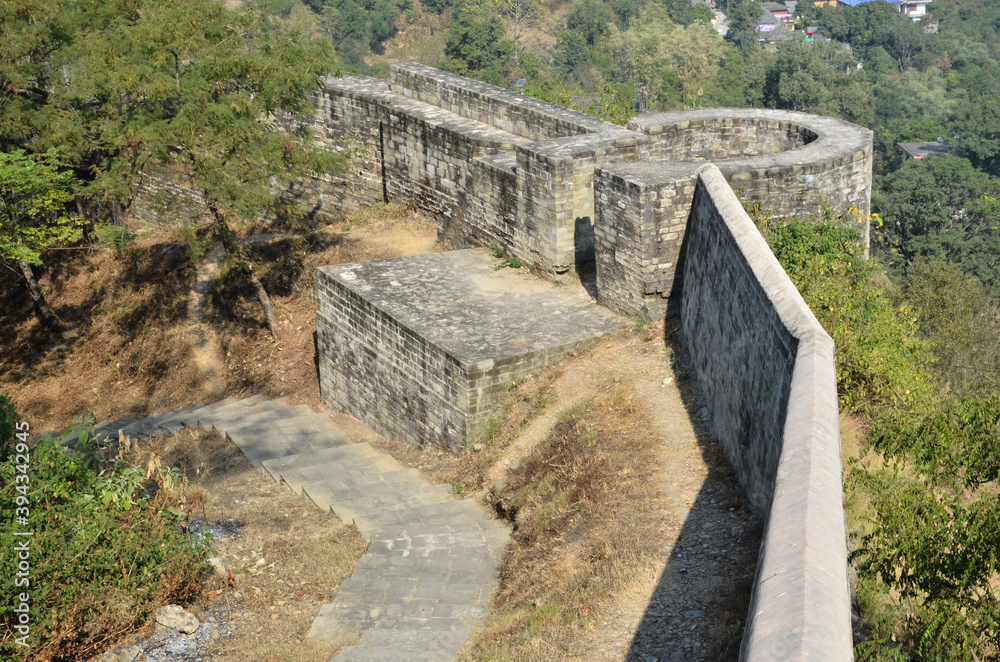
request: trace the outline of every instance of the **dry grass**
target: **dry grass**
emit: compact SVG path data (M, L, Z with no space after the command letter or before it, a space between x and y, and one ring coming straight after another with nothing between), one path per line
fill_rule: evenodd
M226 521L237 524L238 535L213 541L216 553L231 576L213 578L192 610L197 615L212 607L224 607L228 614L229 633L214 640L205 656L217 661L240 661L301 662L328 659L351 640L329 641L305 640L305 635L323 603L332 601L341 582L350 576L367 545L356 529L257 472L235 445L214 432L184 430L176 435L141 442L128 458L144 466L154 458L163 465L184 469L189 478L185 508L194 516L210 522Z
M15 274L0 272L0 392L12 399L36 431L66 427L86 409L93 409L101 421L127 416L139 417L216 399L212 386L203 379L194 360L186 327L186 296L196 274L188 255L188 237L178 230L162 229L141 236L121 255L107 248L50 254L50 265L39 281L56 312L72 326L72 333L62 339L42 329L31 311L30 301ZM273 300L283 334L278 343L268 333L258 304L245 278L235 274L221 278L214 291L208 318L222 341L227 365L226 395L286 396L295 404L320 404L314 361L315 301L315 266L437 251L435 225L402 207L381 204L293 240L278 241L253 247L249 254Z
M103 418L143 415L180 406L199 396L205 388L189 350L190 344L183 327L186 310L185 297L195 272L186 254L186 243L178 232L164 231L142 237L121 256L106 248L56 254L40 282L56 312L73 327L65 339L53 336L39 326L20 283L7 275L0 301L0 344L5 349L0 360L0 390L17 403L20 413L37 425L53 428L66 426L85 409L93 409Z
M249 249L249 256L255 263L262 282L271 295L282 334L278 343L269 335L261 310L248 283L237 274L223 274L212 291L208 319L217 330L227 366L226 392L252 392L271 397L284 397L294 404L320 405L315 362L315 268L324 265L392 258L437 251L435 225L406 208L395 205L376 205L298 238L255 245Z
M496 509L514 523L513 541L501 579L501 586L489 623L462 660L541 660L566 659L572 640L588 629L654 562L659 551L646 533L655 526L659 496L651 487L656 464L657 441L646 417L629 388L617 384L597 393L593 398L567 412L548 437L508 474L508 480L496 496Z

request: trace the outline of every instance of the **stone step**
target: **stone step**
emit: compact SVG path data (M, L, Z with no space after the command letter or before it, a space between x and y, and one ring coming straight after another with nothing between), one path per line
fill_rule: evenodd
M213 412L199 413L195 419L195 424L208 428L224 429L228 426L238 423L246 417L277 409L283 409L288 407L287 403L281 400L261 401L256 395L252 397L227 405Z
M247 416L232 424L219 423L216 427L224 430L227 435L253 463L258 464L278 458L293 456L309 446L294 439L286 430L294 428L294 420L304 410L308 411L308 407L304 405L298 407L277 409Z
M208 405L198 405L184 409L171 411L164 414L137 419L122 432L128 436L147 436L161 430L170 431L176 431L184 424L184 420L179 420L180 416L189 417L199 412L211 412L230 405L240 402L239 398L229 397Z
M441 629L415 628L398 628L386 629L378 628L370 630L364 633L360 642L354 648L389 647L399 651L406 651L424 649L430 652L437 651L444 653L451 653L454 657L461 651L468 639L468 634L455 629L449 629L445 623L433 623Z
M401 469L399 463L390 457L379 453L366 444L347 444L320 450L296 454L267 461L262 464L264 469L273 479L286 484L295 492L300 492L303 485L313 482L317 486L339 484L350 490L352 475L376 474L394 471Z
M386 457L365 443L352 443L323 449L319 449L309 452L303 452L291 457L278 459L266 463L264 468L276 478L283 471L289 471L302 468L315 466L319 464L335 463L339 460L347 460L359 458Z
M229 398L210 405L192 407L138 420L122 419L99 425L96 432L115 438L119 428L137 437L187 425L218 429L226 434L250 460L260 464L272 477L357 526L370 541L369 548L332 603L323 606L306 636L331 637L363 635L356 645L345 647L335 659L345 661L402 660L406 662L451 661L460 653L474 624L486 616L488 601L496 585L509 536L507 524L493 519L472 501L456 500L449 485L430 485L417 469L403 467L398 461L366 444L353 444L340 433L326 415L313 413L309 406L289 406L281 400L266 401L256 396L244 399Z
M391 646L369 647L350 646L342 649L340 653L333 658L330 662L400 662L403 658L407 662L449 662L456 656L446 653L416 649L406 650L402 659L400 655L401 651Z
M234 397L229 397L208 405L198 405L178 410L172 411L162 417L161 424L165 426L184 425L186 420L197 417L199 413L211 412L239 400Z

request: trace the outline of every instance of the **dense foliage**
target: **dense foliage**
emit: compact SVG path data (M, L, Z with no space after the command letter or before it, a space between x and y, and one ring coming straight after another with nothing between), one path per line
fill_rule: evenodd
M29 450L26 433L19 432L17 415L9 400L0 395L0 522L5 532L31 531L26 571L16 577L20 565L12 561L0 566L0 620L4 625L0 648L4 660L35 660L86 659L131 630L144 624L159 605L189 599L198 592L208 550L206 542L183 533L179 524L182 477L168 469L148 470L119 461L104 461L86 444L70 451L54 441L44 441ZM26 647L16 643L21 593L28 595L30 629ZM22 503L28 510L27 523L15 524L15 509ZM82 438L86 438L86 424L81 424Z
M994 392L958 391L934 376L935 353L942 347L955 352L962 336L973 330L961 313L982 304L974 292L952 308L953 319L932 318L924 325L914 311L929 305L930 291L942 279L964 278L958 270L918 262L910 293L916 304L888 291L889 280L876 259L864 260L855 227L834 223L808 224L762 218L758 223L779 259L837 345L838 386L843 406L869 425L867 447L847 477L856 547L853 557L859 573L858 598L873 639L858 648L860 660L995 660L1000 642L1000 598L996 583L1000 559L1000 398Z

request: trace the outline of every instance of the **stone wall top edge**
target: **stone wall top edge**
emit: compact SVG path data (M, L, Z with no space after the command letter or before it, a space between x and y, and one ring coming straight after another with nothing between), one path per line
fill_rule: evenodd
M750 619L741 657L746 662L785 660L848 662L852 659L850 594L847 573L846 529L843 514L839 428L833 342L824 334L811 334L799 343L793 375L774 494L761 551L761 560Z
M682 162L663 160L657 161L642 161L622 163L603 164L595 167L595 176L608 177L625 181L642 187L649 186L655 186L692 178L698 175L708 164L704 162Z
M818 132L817 129L836 130L847 130L871 136L871 131L863 127L841 119L796 111L768 109L734 108L720 107L662 112L638 116L629 121L627 127L635 131L647 132L654 127L672 127L684 122L733 119L748 120L771 121L790 123Z
M784 325L795 338L801 339L810 334L827 335L798 291L743 208L741 203L717 166L709 163L698 173L699 183L711 200L753 273Z
M548 158L564 159L569 158L583 158L589 156L602 149L616 149L633 146L649 142L649 137L642 134L617 127L606 132L549 139L521 144L517 147L517 151Z
M388 110L397 112L411 119L423 122L431 128L443 130L460 136L463 140L479 145L505 151L512 151L516 145L529 143L530 140L451 113L425 103L395 94L374 84L368 83L379 79L335 79L333 83L327 85L326 89L340 95L358 99L363 99L382 106Z
M586 132L602 132L615 125L578 111L571 110L490 84L470 79L414 62L394 64L390 66L390 78L399 73L422 76L433 80L438 84L454 91L462 91L484 99L489 99L507 105L561 120Z

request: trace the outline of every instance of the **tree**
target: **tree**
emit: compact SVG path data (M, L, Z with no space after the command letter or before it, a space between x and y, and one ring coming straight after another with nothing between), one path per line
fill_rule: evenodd
M628 30L622 31L616 28L603 44L603 48L617 66L619 75L634 86L654 109L671 109L684 105L696 105L706 89L714 86L716 75L727 59L735 56L732 47L727 45L710 26L700 23L683 26L672 24L666 9L654 3L644 7L639 20L633 22Z
M499 19L494 16L478 17L469 12L460 12L449 25L449 35L445 49L445 55L452 59L454 69L457 73L481 78L486 77L489 82L500 83L503 70L512 56L513 48L512 42L506 38L504 28Z
M591 57L590 50L584 37L575 31L565 30L559 34L554 56L557 65L564 73L571 73L579 66L586 63Z
M513 55L515 65L519 64L519 56L524 47L522 43L522 35L524 27L537 21L543 11L540 0L503 0L501 7L501 14L507 22L509 31L513 34Z
M598 0L584 0L574 5L567 19L567 29L580 33L586 40L589 46L594 47L601 39L609 34L612 27L615 23L615 13L608 5Z
M956 157L944 157L925 160L908 160L898 171L877 179L872 202L873 209L883 217L884 225L875 232L876 243L897 267L906 270L919 258L953 262L986 284L1000 285L1000 206L995 203L998 183L971 165L968 160Z
M0 127L0 146L19 145L36 154L54 145L64 146L67 161L83 179L82 194L126 205L135 193L144 167L160 163L183 171L201 194L214 221L217 237L234 252L230 223L295 212L280 192L299 177L336 168L336 160L315 146L312 133L294 117L315 112L310 99L324 75L337 69L329 45L283 28L273 18L255 10L233 13L220 4L191 0L28 0L13 11L5 4L10 30L19 36L0 57L0 101L6 121ZM257 291L273 334L278 334L269 299L248 261L236 257ZM49 18L58 28L37 26L39 15Z
M744 0L728 14L728 30L726 34L726 40L732 42L746 57L758 49L759 43L758 31L763 11L761 4L758 0Z
M989 172L1000 175L1000 98L976 98L964 102L956 109L949 122L951 130L958 136L957 147L964 151L975 166Z
M864 125L870 125L873 120L874 107L870 84L851 55L836 44L788 42L780 45L776 51L758 50L749 58L747 67L748 89L756 94L750 101L755 105L835 116Z
M370 18L371 28L371 47L373 51L381 48L381 44L395 32L395 24L401 13L400 9L394 0L376 0L372 9Z
M344 0L337 5L335 17L335 29L334 38L345 65L356 67L363 65L363 59L373 39L373 35L368 12L354 0Z
M36 281L32 267L42 265L41 253L48 248L69 244L79 239L81 234L79 217L67 213L67 207L73 200L77 182L71 171L67 170L53 150L34 158L20 149L9 153L0 153L0 257L4 262L16 265L22 274L33 302L35 311L43 325L55 331L61 330L62 323L45 298Z

